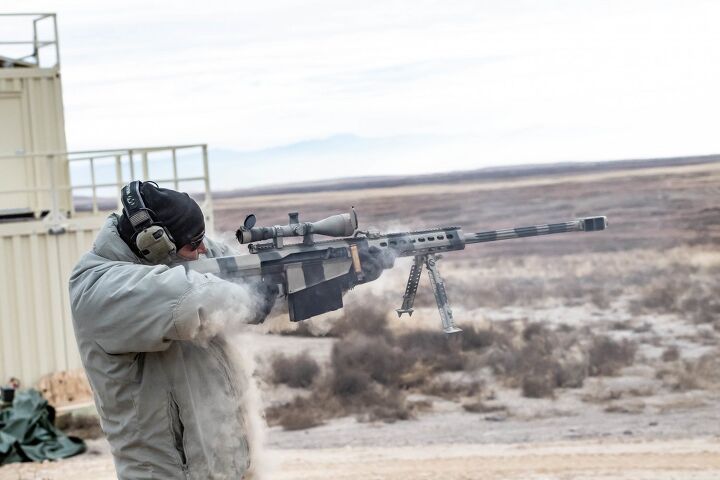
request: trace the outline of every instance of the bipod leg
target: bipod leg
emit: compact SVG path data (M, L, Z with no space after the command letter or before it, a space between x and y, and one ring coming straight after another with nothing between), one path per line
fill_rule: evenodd
M447 334L460 332L461 330L455 325L450 305L448 300L444 282L437 267L436 263L439 258L434 254L429 254L426 258L425 262L431 282L442 323L443 332Z
M426 260L426 255L421 255L414 257L414 262L411 268L405 291L401 308L397 309L398 316L401 317L404 312L411 316L413 312L413 306L423 266Z

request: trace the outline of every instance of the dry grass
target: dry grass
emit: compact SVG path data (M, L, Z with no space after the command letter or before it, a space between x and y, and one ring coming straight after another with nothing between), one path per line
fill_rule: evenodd
M323 424L323 420L324 416L322 411L314 400L298 396L296 396L291 402L281 405L267 408L265 412L267 421L269 425L280 425L286 430L301 430L311 428Z
M55 426L69 436L77 437L86 440L100 438L104 436L100 424L100 420L96 415L76 414L67 413L63 415L58 415L55 420Z
M462 405L463 409L468 412L475 413L482 413L503 412L508 411L506 407L502 405L488 403L482 400L472 400L474 401L464 402Z
M664 362L671 362L676 361L680 359L680 352L677 346L670 346L663 351L661 358Z
M406 393L414 391L450 399L476 396L482 389L481 381L472 380L467 382L437 381L437 374L465 370L468 356L487 350L501 338L497 333L468 327L464 331L467 337L448 337L435 331L413 331L398 335L388 332L384 314L378 309L363 309L366 318L359 318L357 313L339 322L340 328L334 328L335 334L343 333L333 346L329 364L322 375L316 377L315 369L310 366L306 357L276 357L273 362L273 377L275 382L312 388L309 395L297 397L290 402L270 408L266 411L269 424L282 426L287 429L304 428L321 424L329 418L352 415L363 421L391 421L411 418L420 406L406 402Z
M589 374L592 376L607 376L617 374L622 367L628 366L633 364L637 350L637 343L628 340L616 341L608 337L603 336L594 338L589 350Z
M705 268L689 265L674 264L671 269L665 272L642 288L638 297L630 304L631 312L637 315L651 313L676 314L697 324L710 324L720 329L720 298L716 295L720 288L720 277L713 274L714 267Z
M521 329L513 328L513 322L506 322L503 328L481 329L466 325L462 334L448 337L435 331L417 330L395 334L388 329L383 309L364 309L365 318L354 317L340 321L342 336L333 346L330 361L323 374L316 379L308 395L268 410L269 422L291 429L303 425L317 425L336 416L355 415L358 419L391 421L413 417L414 408L406 402L406 394L415 392L455 401L465 399L466 410L479 412L485 410L479 397L485 384L475 373L485 368L492 372L496 380L512 388L519 388L526 398L553 398L557 388L579 388L588 375L613 375L622 367L633 363L636 348L633 342L619 342L601 336L588 343L582 340L587 333L564 324L553 330L540 323L525 323Z
M507 339L488 356L487 360L496 377L511 387L519 386L524 396L531 398L553 397L555 388L580 388L588 374L587 355L582 352L578 334L574 329L565 326L553 331L538 323L530 323L520 333L521 343Z
M462 381L440 380L432 379L420 386L420 391L425 394L440 397L449 400L456 400L460 398L477 396L482 390L483 385L481 381L476 380Z
M682 392L699 389L717 389L720 385L720 357L716 354L708 353L696 359L681 361L660 370L656 373L656 377L662 380L665 385L671 390Z
M328 336L341 338L346 336L353 332L358 332L365 335L372 336L388 336L389 334L386 316L389 310L386 305L375 302L367 302L359 305L355 304L346 307L341 318L335 322L326 335Z
M320 333L338 338L330 363L322 368L311 387L312 403L324 405L317 415L321 422L334 415L352 414L369 419L374 408L382 418L401 417L414 410L405 402L406 394L423 393L463 402L467 410L482 412L486 407L477 395L493 382L521 391L526 398L550 398L563 394L559 389L582 387L588 376L614 376L637 361L663 371L663 389L714 388L711 355L702 361L687 361L693 356L675 347L668 348L667 323L681 319L704 330L687 334L686 343L710 347L717 346L720 329L720 262L717 247L720 243L715 196L717 183L694 174L665 172L636 178L631 175L589 179L581 185L556 180L542 185L523 180L522 187L511 182L500 189L471 188L463 190L464 199L426 186L373 190L372 195L358 195L358 191L339 191L318 196L295 194L268 202L266 198L255 201L256 213L268 224L286 220L286 211L301 209L306 219L320 218L355 204L364 225L376 225L385 230L446 224L459 224L468 232L530 224L592 214L608 214L611 226L608 232L586 235L563 235L471 246L464 251L447 255L443 268L451 303L486 317L517 318L525 314L509 308L526 308L527 312L573 306L563 327L507 320L489 329L467 328L452 341L433 330L399 333L389 328L385 320L402 293L402 288L346 308L344 317ZM415 305L434 308L435 301L429 288L420 288ZM224 200L215 220L230 223L234 201ZM578 312L585 310L593 330L576 329ZM319 334L301 323L295 335ZM611 310L613 322L596 322ZM642 343L642 351L633 341L616 339L637 337ZM664 348L659 360L650 345ZM308 410L302 402L292 408ZM629 408L619 403L610 409Z

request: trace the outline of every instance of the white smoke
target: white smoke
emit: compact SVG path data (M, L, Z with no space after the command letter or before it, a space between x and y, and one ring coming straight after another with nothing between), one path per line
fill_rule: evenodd
M224 334L228 347L228 357L238 377L238 381L244 388L241 405L247 430L247 438L250 449L250 468L247 477L253 480L265 480L271 478L272 474L276 469L276 465L268 454L265 446L267 430L267 425L264 414L264 404L262 400L257 378L255 358L258 342L253 340L257 333L247 331Z
M211 343L222 345L230 370L234 374L231 378L233 390L238 393L238 406L245 432L234 431L232 426L217 425L220 433L214 441L225 441L244 434L250 450L250 470L244 478L259 479L267 479L273 470L271 461L265 453L265 442L267 426L264 417L264 409L257 381L255 359L257 341L252 341L257 334L254 326L247 324L256 320L258 312L262 309L264 302L252 284L239 284L223 281L216 281L212 286L201 307L201 322L193 341L203 348L212 348ZM221 411L228 407L218 404L217 409ZM221 459L217 466L225 465Z
M205 347L211 339L222 333L237 332L247 325L255 320L264 303L252 284L239 283L217 280L208 288L200 309L201 319L198 329L194 336L194 342Z

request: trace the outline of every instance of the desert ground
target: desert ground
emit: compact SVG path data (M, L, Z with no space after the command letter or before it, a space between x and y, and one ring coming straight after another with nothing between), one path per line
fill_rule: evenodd
M258 478L299 479L521 478L526 479L720 479L720 162L706 163L606 169L596 172L576 172L447 183L419 183L381 189L371 183L345 190L220 198L215 200L215 228L228 243L246 214L256 213L259 226L286 223L288 212L300 211L300 220L315 220L356 207L362 229L372 225L386 232L459 224L467 232L564 221L583 216L607 215L611 226L606 232L565 234L469 246L464 252L447 253L440 262L456 321L465 331L452 340L444 337L427 279L421 280L414 316L398 319L393 310L400 306L410 261L400 260L376 282L356 287L345 296L345 309L292 325L280 306L265 323L242 333L253 347L255 379L267 424ZM106 440L88 439L89 453L63 461L38 465L18 464L0 467L0 479L115 478Z

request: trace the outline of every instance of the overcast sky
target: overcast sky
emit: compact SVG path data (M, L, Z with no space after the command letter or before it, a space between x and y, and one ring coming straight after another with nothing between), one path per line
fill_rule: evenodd
M718 118L720 104L720 1L513 1L509 0L425 1L354 1L173 2L125 0L121 2L2 0L3 12L45 11L58 12L68 147L74 149L208 142L219 155L213 170L215 188L231 188L244 162L264 162L247 175L247 185L355 175L442 171L503 164L709 154L720 152Z

